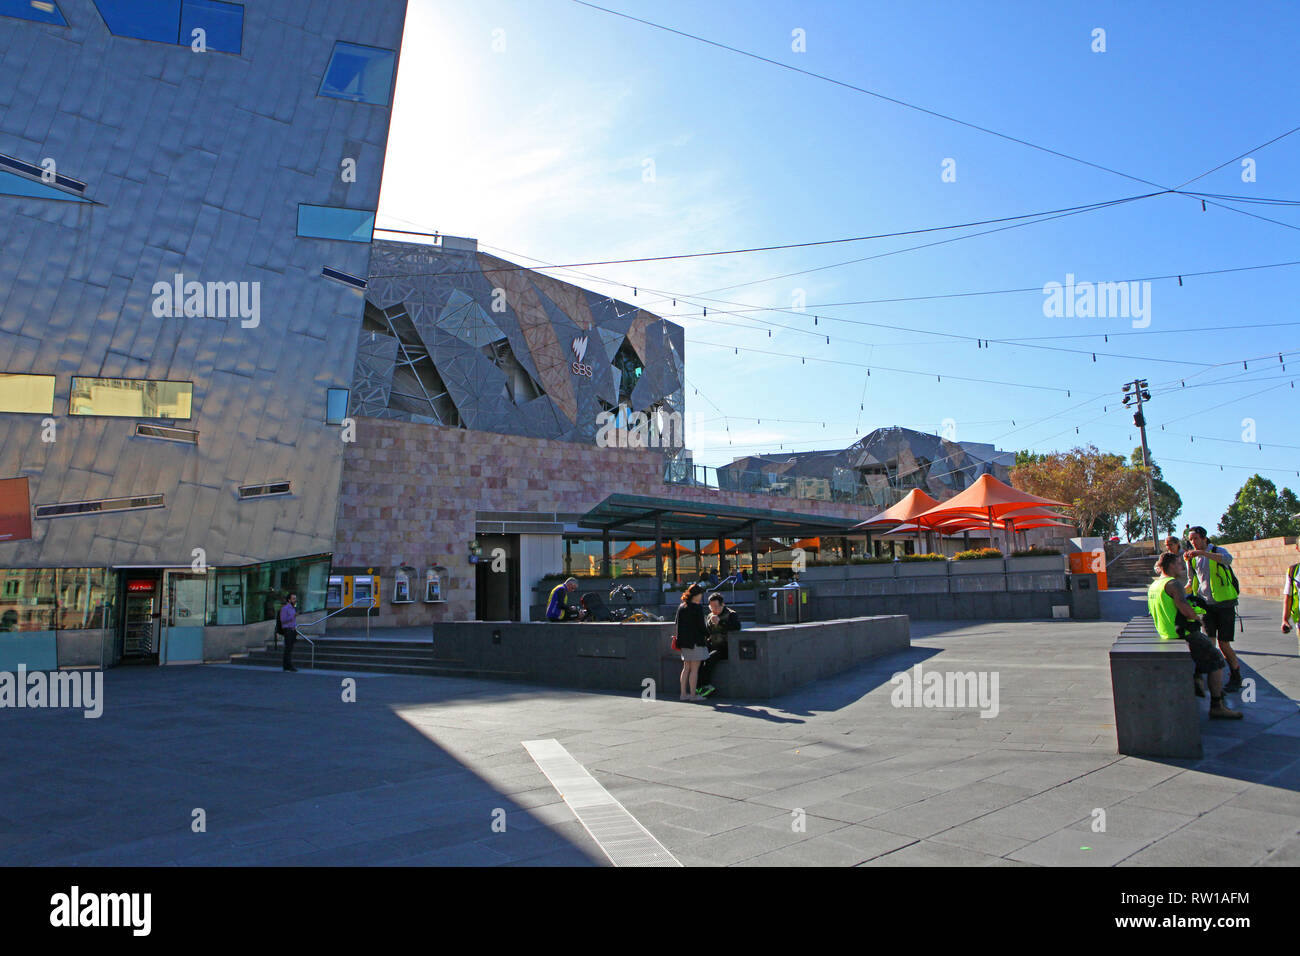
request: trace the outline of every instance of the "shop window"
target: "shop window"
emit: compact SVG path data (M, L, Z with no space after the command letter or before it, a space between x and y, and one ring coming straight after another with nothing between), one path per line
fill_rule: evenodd
M271 620L291 592L298 595L298 613L323 612L331 558L328 554L309 557L267 562L244 569L244 622L248 624Z
M367 243L371 242L374 229L375 213L370 210L299 204L297 236L308 238L318 238Z
M69 411L73 415L173 419L190 419L193 393L193 383L185 382L73 377Z
M0 374L0 412L23 414L36 414L49 415L53 413L55 377L44 375L12 374Z
M394 51L339 41L336 44L319 89L319 95L382 106L388 106L397 57Z
M55 569L0 569L0 581L4 582L0 592L0 632L25 632L54 630L58 595L57 588L57 573Z
M326 424L341 424L347 416L349 395L349 389L341 388L327 388L326 419Z
M68 25L55 0L0 0L0 16L6 16L38 22L62 26Z
M56 619L56 627L61 630L95 629L107 627L107 608L112 598L108 590L108 570L104 568L72 568L58 570L56 575L58 600Z
M208 592L207 601L208 615L207 624L217 626L240 625L244 623L243 609L244 577L242 570L236 569L211 569L207 577Z

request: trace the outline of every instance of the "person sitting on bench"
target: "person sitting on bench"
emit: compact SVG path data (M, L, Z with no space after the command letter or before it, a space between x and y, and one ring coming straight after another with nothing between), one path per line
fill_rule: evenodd
M1148 588L1148 607L1161 640L1180 639L1186 641L1195 664L1195 676L1208 675L1211 701L1209 713L1211 718L1226 719L1241 719L1244 715L1227 707L1224 698L1222 670L1228 665L1215 643L1201 629L1201 620L1187 600L1185 592L1179 585L1176 575L1177 556L1169 551L1160 556L1155 569L1160 576Z

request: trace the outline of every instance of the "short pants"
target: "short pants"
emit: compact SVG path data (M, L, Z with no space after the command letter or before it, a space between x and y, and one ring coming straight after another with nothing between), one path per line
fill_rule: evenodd
M707 647L703 645L699 645L691 648L684 648L680 650L681 659L685 662L706 660L709 656L709 651Z
M1206 634L1213 639L1229 643L1234 640L1235 612L1235 605L1231 603L1208 604L1203 610L1202 617Z
M1214 641L1198 629L1189 633L1184 639L1187 643L1194 662L1196 675L1205 674L1216 672L1227 666L1227 662Z

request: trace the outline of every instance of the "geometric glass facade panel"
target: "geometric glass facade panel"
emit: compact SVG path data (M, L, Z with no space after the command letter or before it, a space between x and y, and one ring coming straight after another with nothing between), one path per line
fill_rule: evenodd
M188 46L196 39L194 29L204 30L204 49L239 54L242 49L243 5L222 0L93 0L111 34L118 36Z
M319 90L319 95L383 106L388 106L397 55L394 51L337 41Z
M0 412L24 414L53 414L55 376L0 373Z
M181 0L95 0L95 4L111 33L117 36L176 44L178 40L181 11Z
M30 198L68 201L75 202L87 202L85 200L52 187L43 183L36 182L0 169L0 194Z
M297 233L299 237L332 239L355 242L367 243L371 242L376 214L370 210L300 204L298 210L298 224Z
M242 31L244 10L242 5L221 0L184 0L181 19L180 42L185 45L193 41L195 29L203 29L205 33L205 42L207 50L240 54L242 47Z
M346 416L349 396L349 389L341 388L328 388L327 396L326 424L341 424Z
M69 414L75 415L173 419L190 419L192 411L193 385L188 382L87 378L73 377Z
M63 26L68 25L54 0L0 0L0 15Z

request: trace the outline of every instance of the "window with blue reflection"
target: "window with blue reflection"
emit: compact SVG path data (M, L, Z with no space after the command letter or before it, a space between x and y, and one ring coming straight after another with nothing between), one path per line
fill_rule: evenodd
M384 106L388 106L397 57L395 51L337 41L319 91L319 95Z
M368 243L372 240L375 218L375 212L369 210L299 204L297 235L301 237L319 238Z
M45 199L76 202L88 201L77 196L38 182L4 171L0 169L0 194L30 198Z
M54 0L0 0L0 15L29 20L42 23L64 26L68 25L57 4Z
M176 44L179 36L181 15L181 0L93 0L111 34L139 39Z
M206 34L206 46L208 50L239 54L242 50L242 31L244 10L242 5L221 0L183 0L179 42L183 45L192 45L195 28L202 28Z
M328 388L327 394L326 424L341 424L346 417L349 395L349 389L343 388Z

